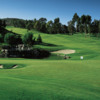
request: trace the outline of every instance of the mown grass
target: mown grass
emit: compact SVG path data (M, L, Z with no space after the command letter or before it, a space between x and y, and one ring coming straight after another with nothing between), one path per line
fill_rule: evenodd
M51 54L53 55L47 59L39 60L35 59L31 59L11 58L0 58L0 63L5 64L13 64L24 65L24 67L15 69L9 69L5 70L5 69L0 70L0 100L100 100L100 60L100 41L95 38L86 38L81 34L76 34L72 36L56 34L57 35L53 35L41 33L33 30L34 36L38 37L38 34L41 34L44 43L50 44L54 44L52 45L35 45L34 48L44 48L50 50L50 51L62 49L72 49L76 50L76 54L70 54L69 56L73 57L69 60L65 60L62 58L57 57L55 54ZM26 31L26 29L15 28L13 27L8 27L7 29L11 30L17 33L24 34ZM84 60L80 60L80 56L84 55Z
M39 33L41 35L44 43L49 44L47 45L34 45L34 48L41 48L46 49L50 51L54 51L64 49L72 49L76 50L76 53L74 54L69 55L71 56L71 60L79 60L80 58L80 56L85 56L83 57L87 60L88 59L100 59L100 39L95 38L93 37L89 37L85 38L84 34L74 34L73 36L60 34L54 34L56 35L50 34L45 34L34 30L30 31L34 33L34 37L37 37ZM7 27L8 30L11 30L16 33L24 35L22 34L24 34L28 31L25 29L11 27Z
M6 63L0 65L4 66L3 67L3 69L11 69L16 66L18 66L15 68L21 68L26 66L22 64L19 65L15 64L10 63L12 64L7 63L9 64L4 64Z
M52 60L48 61L42 60L28 60L30 59L25 60L21 59L21 60L5 59L1 59L0 62L7 64L9 63L24 64L27 66L22 68L16 69L0 70L0 99L3 100L28 100L26 99L33 100L99 100L100 98L100 94L99 96L100 90L100 66L99 68L100 63L99 60L94 61L96 60L75 61L71 61L61 60L62 61L56 60Z

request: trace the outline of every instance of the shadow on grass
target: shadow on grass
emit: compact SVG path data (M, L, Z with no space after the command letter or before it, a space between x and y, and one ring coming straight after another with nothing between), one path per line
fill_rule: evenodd
M56 47L60 45L57 45L49 43L43 43L45 42L39 44L45 46Z

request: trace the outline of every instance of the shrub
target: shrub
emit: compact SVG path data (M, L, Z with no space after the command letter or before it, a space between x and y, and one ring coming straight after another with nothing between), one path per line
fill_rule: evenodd
M17 51L10 51L9 49L8 53L8 57L13 57L11 56L15 57L28 58L32 58L41 59L47 57L51 56L50 55L50 52L46 50L35 49L33 50L25 50L21 51L15 50Z
M27 33L23 36L22 40L25 45L27 45L31 46L33 43L33 33L27 32L29 33Z
M4 42L12 46L13 45L19 44L20 41L21 43L21 39L18 35L11 33L7 33L4 38Z

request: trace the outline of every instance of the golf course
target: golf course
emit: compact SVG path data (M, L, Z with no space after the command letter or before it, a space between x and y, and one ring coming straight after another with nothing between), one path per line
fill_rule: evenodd
M0 100L100 100L100 38L91 36L90 38L90 35L85 36L85 34L79 33L75 33L74 35L58 34L46 34L35 30L31 30L29 31L33 33L34 37L36 37L40 34L42 38L43 43L41 44L34 45L33 48L39 48L47 50L51 52L51 55L47 58L41 59L36 59L16 58L0 58L0 64L5 66L9 69L3 68L0 69ZM26 33L27 33L27 29L8 26L7 25L6 29L22 36ZM59 53L52 53L57 51L60 50L72 50L76 51L68 54L63 52ZM64 59L64 55L68 56L71 58L69 59ZM17 66L16 68L12 68L8 68L14 65L18 65ZM80 59L80 56L83 56L83 60ZM60 56L56 55L59 54Z

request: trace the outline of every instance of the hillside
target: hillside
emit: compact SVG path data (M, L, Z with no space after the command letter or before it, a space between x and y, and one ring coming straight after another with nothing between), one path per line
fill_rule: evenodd
M34 59L14 58L0 58L0 64L4 66L10 67L13 65L17 65L18 67L14 69L0 69L0 100L100 100L100 60L100 54L99 56L100 50L100 40L95 38L86 38L81 34L76 34L72 36L66 35L61 35L59 34L53 35L41 33L33 30L31 31L35 34L33 35L36 36L40 33L44 41L45 45L35 45L34 48L43 48L47 49L51 51L67 49L71 49L76 50L76 53L70 55L72 58L68 60L60 59L53 55L50 58L46 59ZM11 27L7 27L7 29L14 32L22 35L26 33L28 31L25 29L23 29ZM84 56L84 60L80 60L80 55Z
M44 44L42 45L36 45L33 47L38 48L44 48L50 51L53 51L67 49L71 49L76 50L76 53L75 54L71 54L72 59L77 60L75 59L80 59L80 56L85 56L83 57L87 60L88 59L100 59L100 54L99 56L100 50L100 39L94 38L96 37L91 37L90 39L89 35L86 39L84 35L84 34L79 33L77 34L72 35L74 36L66 35L59 34L53 35L55 34L51 35L53 34L46 34L38 32L38 31L33 30L30 32L33 32L35 37L37 37L39 33L42 36ZM22 35L26 33L28 31L25 29L12 27L8 27L6 28L10 31L16 32L14 33L20 34Z

